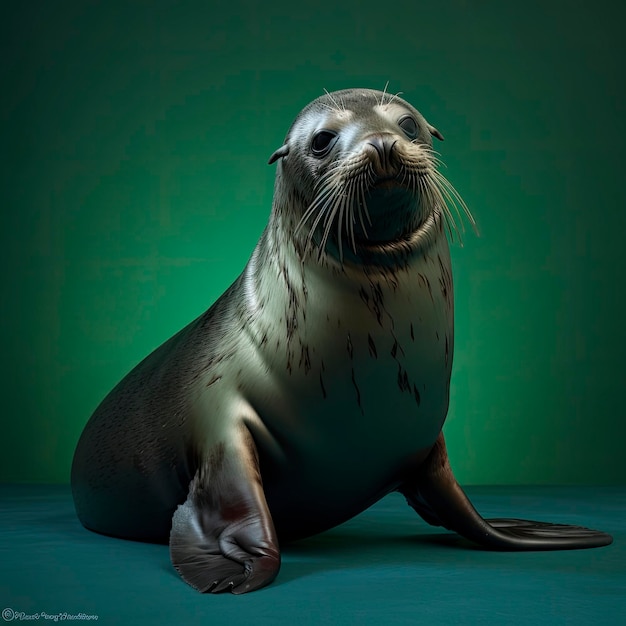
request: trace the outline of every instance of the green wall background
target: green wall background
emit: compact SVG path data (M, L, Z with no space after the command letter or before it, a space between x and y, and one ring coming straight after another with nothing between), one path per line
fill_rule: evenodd
M457 311L457 345L450 414L446 429L453 467L463 483L624 483L626 476L624 389L626 234L624 12L608 2L396 1L392 6L371 0L324 3L222 3L128 2L3 3L1 11L0 185L2 272L0 479L5 481L68 482L71 454L83 426L98 402L136 362L209 306L241 271L268 218L275 170L265 164L300 108L324 90L361 86L401 91L447 138L440 146L449 176L475 214L482 234L453 249Z

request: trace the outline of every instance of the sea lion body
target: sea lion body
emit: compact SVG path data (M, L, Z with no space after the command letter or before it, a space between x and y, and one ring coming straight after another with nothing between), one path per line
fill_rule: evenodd
M348 90L321 97L302 111L270 162L279 160L272 215L244 272L209 310L146 358L105 399L87 424L76 451L72 471L72 485L78 516L86 527L102 533L139 540L170 541L171 560L184 579L199 590L245 592L270 583L280 568L279 540L299 538L320 532L352 517L389 492L398 489L425 520L452 528L486 546L504 549L548 549L606 544L611 539L601 533L541 525L540 533L517 521L490 525L474 511L450 472L441 431L448 407L454 336L452 275L446 228L451 220L444 203L455 198L449 187L438 186L431 136L442 137L411 105L396 97L368 90Z
M447 412L452 351L452 290L442 269L449 263L447 240L443 235L431 248L428 257L419 256L391 281L382 274L359 282L347 276L330 279L313 270L302 283L317 296L306 298L306 314L300 313L291 342L277 334L276 327L284 326L288 289L270 290L271 304L256 310L248 305L261 297L256 288L257 259L266 241L262 240L243 274L208 312L199 318L150 355L118 385L97 410L83 436L76 460L92 488L110 493L111 502L101 496L82 508L81 490L74 493L85 524L101 531L136 539L168 540L173 512L184 499L200 459L208 457L217 442L227 440L242 423L251 431L260 457L266 497L281 537L296 538L319 532L347 520L396 487L407 465L425 457L437 438ZM281 269L273 261L276 284L280 284ZM119 496L127 498L126 506L120 506ZM132 511L137 517L133 528Z

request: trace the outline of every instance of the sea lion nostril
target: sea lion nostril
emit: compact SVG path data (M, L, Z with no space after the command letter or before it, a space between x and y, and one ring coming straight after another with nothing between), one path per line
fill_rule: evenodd
M371 135L367 140L367 144L373 148L372 155L373 157L372 162L376 170L377 177L389 177L396 174L399 164L395 154L394 148L398 140L393 135L385 134Z

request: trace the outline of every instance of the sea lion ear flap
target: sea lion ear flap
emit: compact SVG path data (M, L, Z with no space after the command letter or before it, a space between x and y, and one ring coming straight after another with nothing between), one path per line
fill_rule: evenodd
M443 135L433 126L427 123L427 127L431 135L435 137L441 141L445 140L444 139Z
M286 156L289 152L289 145L285 144L275 151L271 156L268 162L269 166L272 164L280 158Z

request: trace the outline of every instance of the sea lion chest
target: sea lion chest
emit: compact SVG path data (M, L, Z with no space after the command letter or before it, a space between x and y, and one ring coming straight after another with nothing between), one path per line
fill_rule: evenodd
M453 348L453 299L448 246L443 234L425 251L401 268L332 272L318 266L297 265L273 259L271 272L267 266L259 267L259 253L255 253L242 279L249 308L245 330L255 362L241 382L242 392L259 419L249 423L258 446L265 489L274 510L306 493L306 507L321 506L332 511L334 501L338 509L362 508L393 487L403 468L430 449L441 429L447 412Z

